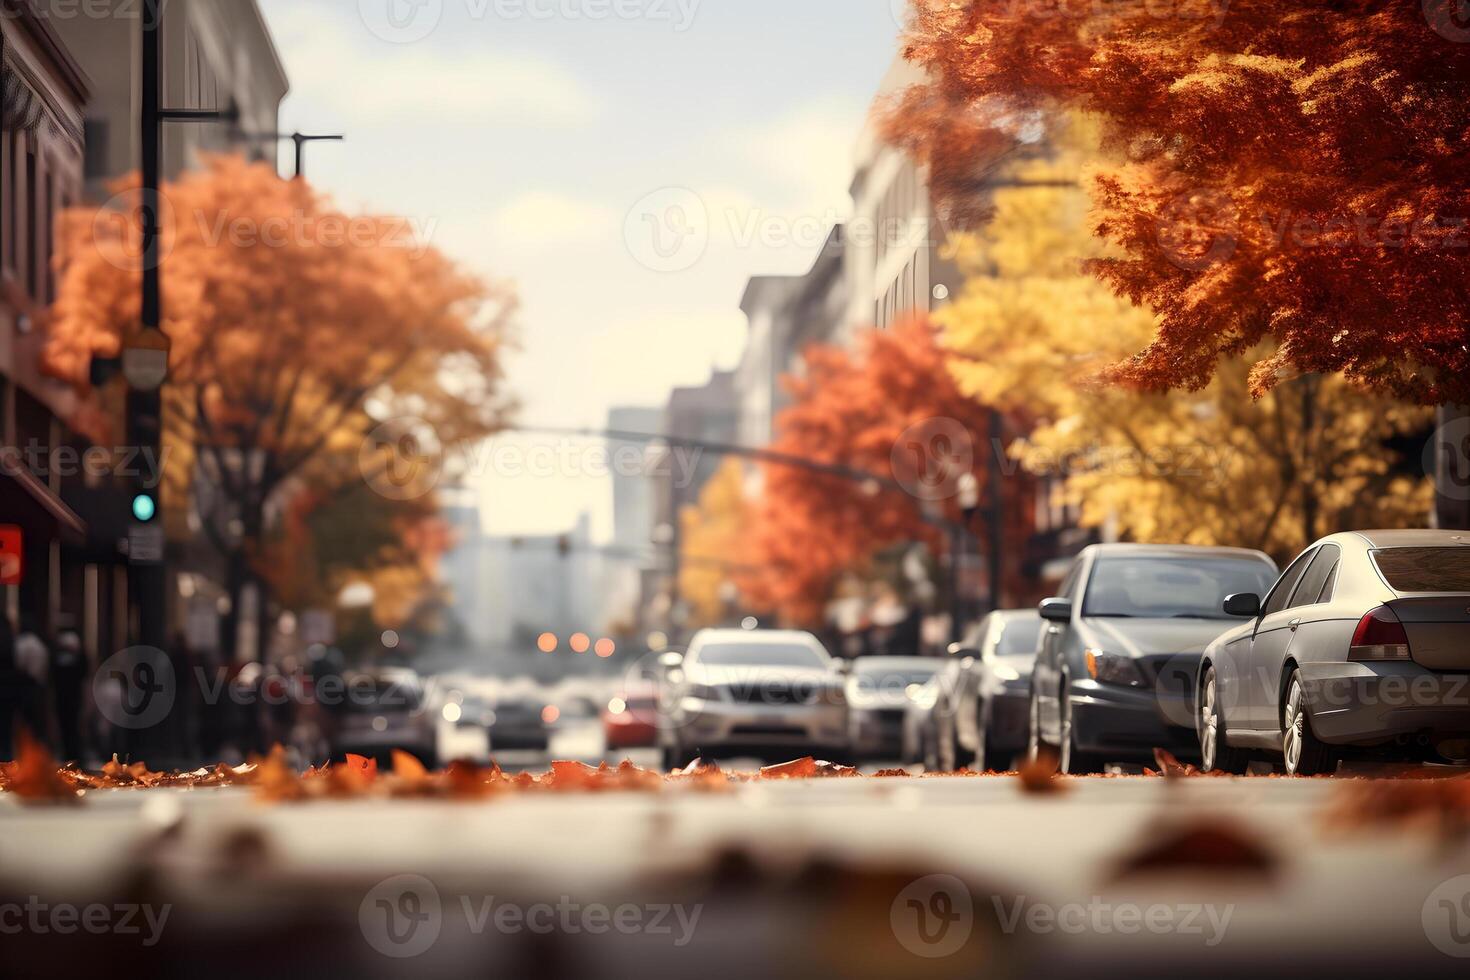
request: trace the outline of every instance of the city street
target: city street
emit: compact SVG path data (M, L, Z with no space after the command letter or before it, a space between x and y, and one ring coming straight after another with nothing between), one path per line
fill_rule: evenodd
M289 942L293 970L331 963L364 976L389 975L398 962L374 949L381 940L358 907L384 881L410 874L432 882L441 901L441 938L412 961L415 976L456 975L473 962L506 965L551 955L595 975L621 975L630 955L675 972L794 975L821 950L836 950L857 973L1046 975L1084 965L1094 975L1289 974L1297 954L1351 975L1454 975L1456 962L1434 946L1457 944L1430 893L1469 868L1463 837L1447 848L1419 830L1324 833L1324 810L1344 785L1325 780L1079 779L1057 796L1025 795L1014 777L756 782L716 795L671 789L659 794L522 796L481 803L354 802L262 807L243 790L96 792L76 811L28 810L1 798L0 897L34 894L50 902L131 894L175 901L162 951L180 956ZM591 939L573 924L541 937L513 930L478 938L461 913L463 896L496 896L528 906L541 902L698 902L705 906L688 943L675 946L647 934ZM1260 847L1265 862L1122 873L1130 855L1188 828L1231 828ZM974 898L957 924L974 938L941 960L906 931L901 891L953 888L930 875L954 876ZM35 956L68 958L59 936L7 938L6 970ZM1090 909L1079 919L1011 918L1017 899L1026 907ZM1168 908L1156 928L1116 912ZM816 896L844 881L851 900L812 905ZM211 960L210 973L232 977L240 967L227 956Z
M0 976L189 978L922 978L1104 980L1457 977L1470 961L1470 115L1469 0L0 0Z

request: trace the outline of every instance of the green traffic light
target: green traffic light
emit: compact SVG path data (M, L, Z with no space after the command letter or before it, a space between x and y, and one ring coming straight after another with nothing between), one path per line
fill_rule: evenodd
M146 523L152 521L156 515L157 506L153 497L148 494L138 494L132 500L132 512L135 518L140 522Z

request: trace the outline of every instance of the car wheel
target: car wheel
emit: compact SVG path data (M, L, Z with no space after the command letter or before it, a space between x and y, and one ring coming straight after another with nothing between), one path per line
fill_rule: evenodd
M1294 670L1291 676L1282 710L1283 726L1283 753L1287 775L1309 776L1335 773L1338 762L1337 749L1318 740L1312 730L1305 698L1305 690L1298 670Z
M1062 728L1059 772L1069 775L1082 775L1099 773L1103 770L1100 760L1078 749L1076 745L1076 735L1070 699L1064 695L1061 703Z
M1201 770L1207 772L1218 771L1235 774L1245 774L1249 764L1249 753L1228 745L1225 739L1225 720L1220 703L1215 667L1211 666L1205 672L1198 697L1199 709L1197 721L1197 728L1201 749Z
M971 767L975 772L983 773L987 771L987 745L988 737L985 725L978 725L977 730L977 748L971 761Z

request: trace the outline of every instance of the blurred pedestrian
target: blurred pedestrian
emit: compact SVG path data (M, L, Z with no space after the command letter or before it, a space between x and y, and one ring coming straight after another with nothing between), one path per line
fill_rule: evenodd
M67 629L59 633L50 668L51 701L57 730L59 753L64 760L80 762L83 752L81 722L84 686L88 672L87 660L82 648L81 637L73 630Z
M0 760L12 760L15 756L15 734L21 727L34 734L40 734L44 723L43 690L31 673L20 668L17 658L16 642L8 616L0 615Z

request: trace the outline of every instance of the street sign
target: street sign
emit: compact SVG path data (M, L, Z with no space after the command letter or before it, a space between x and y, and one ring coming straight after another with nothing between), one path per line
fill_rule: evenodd
M23 577L23 530L15 525L0 526L0 585L12 586L21 584Z
M129 528L128 543L129 562L133 564L154 564L163 562L165 539L163 526L159 524L134 524Z
M136 391L149 392L157 390L167 378L170 343L168 337L159 330L147 329L140 331L130 338L122 352L122 372L129 386Z

